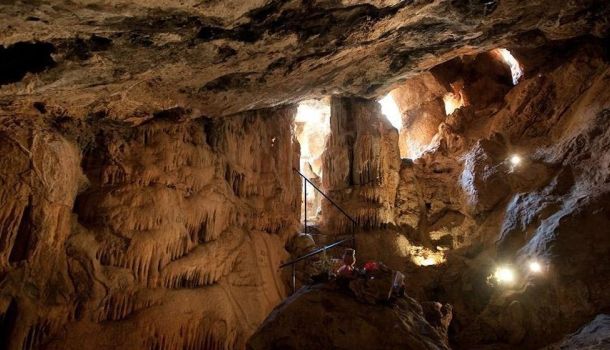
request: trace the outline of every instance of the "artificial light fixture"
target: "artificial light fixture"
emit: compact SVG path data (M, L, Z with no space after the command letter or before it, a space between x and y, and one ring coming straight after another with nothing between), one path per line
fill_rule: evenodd
M534 273L541 273L542 271L542 265L537 261L531 261L528 266L530 271Z
M514 166L518 166L521 162L522 160L520 156L515 154L516 155L512 155L509 160L512 165Z
M496 270L494 274L494 277L499 284L504 284L508 285L513 283L515 279L515 275L513 270L510 268L506 266L501 266L496 269Z

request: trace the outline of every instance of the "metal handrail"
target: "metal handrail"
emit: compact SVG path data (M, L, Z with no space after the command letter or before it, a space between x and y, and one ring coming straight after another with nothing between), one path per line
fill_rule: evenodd
M336 208L345 216L355 225L357 225L357 221L355 220L348 214L333 200L321 190L303 174L298 170L298 169L294 168L292 169L296 172L316 190L325 198Z
M288 266L292 266L292 276L291 280L292 288L292 293L294 293L296 289L296 263L304 260L321 253L329 249L347 242L352 241L352 245L355 250L356 242L354 229L352 229L351 236L350 238L340 240L332 243L285 263L281 264L280 269ZM306 182L304 185L304 195L305 199L304 202L305 209L304 216L304 230L307 234L307 200L306 183L308 183L325 198L346 217L351 221L355 228L358 224L356 220L355 220L327 195L321 190L303 174L298 169L294 168L292 169L299 174Z
M351 241L355 238L351 237L349 238L337 241L315 250L306 254L295 259L280 265L280 269L281 268L295 264L300 261L304 260L312 256L314 256L323 252L329 249L346 242Z

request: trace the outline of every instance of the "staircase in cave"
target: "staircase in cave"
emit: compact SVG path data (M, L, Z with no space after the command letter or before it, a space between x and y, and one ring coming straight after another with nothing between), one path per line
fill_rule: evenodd
M280 265L280 268L291 267L291 285L292 293L296 292L296 281L297 263L308 260L308 259L328 251L334 248L350 245L354 250L356 246L355 231L355 227L358 225L356 220L351 217L348 213L326 194L320 189L309 179L297 169L292 169L303 179L304 199L304 204L305 210L303 218L303 231L298 235L306 235L322 237L332 237L336 239L332 242L328 243L326 238L323 245L315 245L318 240L313 239L314 245L308 252ZM351 221L352 225L351 233L347 235L337 236L333 236L317 232L310 232L309 228L314 228L308 224L307 215L307 183L311 186L327 200L347 218Z

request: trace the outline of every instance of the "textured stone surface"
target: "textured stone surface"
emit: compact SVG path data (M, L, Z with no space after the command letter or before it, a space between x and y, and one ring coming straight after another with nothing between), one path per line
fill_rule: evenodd
M427 322L420 304L408 297L399 298L389 305L373 305L361 303L346 290L338 290L329 286L319 286L305 287L286 300L273 311L248 343L247 348L252 350L283 349L365 349L447 349L441 334Z
M568 336L563 340L544 349L546 350L570 350L574 349L591 350L600 350L608 348L610 345L610 315L602 314L596 317L592 321L581 328L576 332Z
M599 41L583 42L569 42L541 49L538 54L529 53L530 57L553 54L561 49L564 53L560 60L529 66L530 73L512 88L496 88L511 77L509 72L494 65L472 69L454 68L488 60L469 57L437 67L433 71L439 80L464 81L462 93L467 101L474 101L469 95L484 90L487 83L492 85L488 98L458 109L440 123L426 153L412 161L403 159L399 172L400 180L389 187L376 186L368 192L371 197L383 199L379 202L360 200L361 206L373 214L387 207L395 209L381 222L359 218L366 229L357 232L359 260L379 259L392 267L407 272L407 292L421 300L437 300L454 304L455 317L452 326L455 345L460 348L536 348L557 340L608 307L608 251L609 185L608 112L610 108L608 57ZM445 252L447 261L437 266L417 267L415 256L422 253L419 245L434 251L439 247L453 249ZM518 277L511 287L488 285L488 278L500 264L512 265ZM343 200L362 192L363 188L354 181L333 194ZM548 269L541 276L528 272L528 263L534 259L540 261ZM333 172L340 173L349 169L335 157ZM511 165L508 158L517 153L524 159L518 166ZM329 210L323 214L336 219L340 215ZM389 167L379 172L397 172ZM345 144L334 153L351 147ZM395 200L384 199L391 194L395 194ZM470 72L466 80L459 74Z
M69 122L62 126L5 118L0 146L2 150L1 223L0 257L2 345L10 349L34 349L43 346L53 349L76 349L84 347L128 349L243 348L246 340L268 313L285 295L286 290L277 268L286 257L285 242L296 230L299 218L300 181L291 168L298 165L298 148L291 131L294 108L247 113L220 120L179 121L163 118L132 128L110 126L88 131L91 137L85 140L70 139ZM76 129L80 138L87 136L87 125L82 124Z
M607 0L564 1L407 1L389 0L293 1L46 1L28 2L7 0L0 2L0 348L81 349L85 343L100 349L245 348L246 339L287 293L278 265L289 256L283 247L299 229L300 180L291 169L298 166L299 150L293 132L295 108L288 105L307 97L332 96L330 133L325 149L321 185L358 220L358 261L377 259L407 273L407 291L419 300L437 300L454 306L454 318L448 331L454 348L531 349L554 343L608 309L609 283L610 81L607 41L610 15ZM399 134L382 115L376 100L393 88L406 125ZM345 233L352 225L324 201L320 229L329 235ZM511 73L492 50L507 46L522 63L525 76L513 87ZM487 283L497 264L511 264L519 275L513 286L500 288ZM420 158L400 160L401 138L413 140ZM525 268L533 257L545 264L545 275L533 275ZM461 98L464 106L447 115L446 94ZM505 160L516 152L524 157L520 167L512 167Z
M459 55L487 51L496 47L531 46L549 39L556 40L590 34L600 37L608 36L610 11L605 0L565 1L546 0L528 1L416 1L382 0L302 1L296 0L166 1L79 0L67 2L40 2L4 1L0 6L0 44L7 48L17 43L35 41L47 46L36 49L46 54L22 68L23 72L39 72L41 67L53 66L48 70L0 87L2 103L17 104L16 108L25 108L38 101L77 117L98 113L117 119L138 123L151 117L154 112L178 106L188 109L195 115L215 116L297 100L313 95L340 94L376 97L394 84ZM15 54L16 61L23 61L23 55Z

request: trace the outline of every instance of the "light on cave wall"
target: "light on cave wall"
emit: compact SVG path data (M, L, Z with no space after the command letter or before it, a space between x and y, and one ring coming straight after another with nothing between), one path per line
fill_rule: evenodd
M543 272L544 268L543 264L536 260L532 260L528 263L528 267L531 273L539 274Z
M512 54L511 54L509 50L502 48L493 51L498 54L502 61L508 65L511 71L513 83L515 86L519 81L519 79L523 76L523 72L522 68L520 64Z
M464 106L464 101L463 97L461 93L448 93L443 96L443 100L445 108L445 112L448 117L451 114L457 109Z
M521 162L522 160L520 156L515 154L510 157L509 162L510 162L512 166L518 166Z
M400 132L402 125L402 116L400 111L398 107L391 94L387 94L387 95L378 101L381 106L381 110L382 112L393 126Z
M410 253L412 262L420 266L430 266L439 264L445 262L445 257L443 251L434 251L430 249L419 246L412 246L410 249Z

